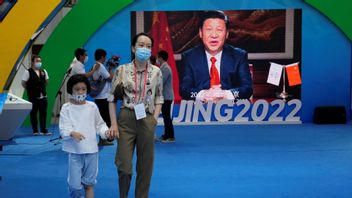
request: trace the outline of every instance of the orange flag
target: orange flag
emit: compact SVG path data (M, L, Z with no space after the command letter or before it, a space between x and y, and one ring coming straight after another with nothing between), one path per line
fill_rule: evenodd
M286 71L288 78L289 86L293 86L302 84L300 74L299 67L298 63L292 63L294 64L286 65Z
M151 35L154 40L154 45L152 49L152 54L155 55L161 50L164 50L168 52L168 59L167 63L168 63L171 69L172 73L173 84L173 88L175 99L174 98L175 103L179 103L181 100L181 98L179 94L179 81L177 69L176 64L174 57L174 53L170 34L169 29L167 18L167 16L165 12L154 12L153 14L153 18L151 31Z

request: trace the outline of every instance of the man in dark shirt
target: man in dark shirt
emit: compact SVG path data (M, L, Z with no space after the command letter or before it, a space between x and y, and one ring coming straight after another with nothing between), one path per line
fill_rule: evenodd
M44 135L52 135L48 131L46 127L47 107L48 104L47 99L46 87L49 78L46 70L42 69L42 64L41 57L37 55L33 55L31 63L31 68L25 71L22 77L22 85L27 91L28 100L32 103L32 109L30 113L30 119L32 127L33 133L35 135L43 134ZM39 110L40 133L38 127L38 123L37 116Z

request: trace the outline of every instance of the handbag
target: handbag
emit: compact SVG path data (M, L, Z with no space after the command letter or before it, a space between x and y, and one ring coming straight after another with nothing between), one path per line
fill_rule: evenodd
M124 93L123 76L124 67L122 65L121 71L117 73L117 78L114 82L114 86L113 86L114 88L113 93L115 101L116 100L123 100Z
M95 97L99 95L105 86L106 82L106 79L103 79L101 75L97 80L94 80L93 77L90 77L89 80L91 89L89 94L91 97Z

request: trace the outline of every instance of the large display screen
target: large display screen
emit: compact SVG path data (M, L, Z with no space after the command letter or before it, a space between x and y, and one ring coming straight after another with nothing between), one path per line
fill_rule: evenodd
M156 57L159 50L166 50L171 58L167 61L171 68L173 76L173 86L175 98L172 112L175 124L180 123L199 123L252 122L300 122L301 94L301 9L276 9L274 10L224 10L219 12L223 13L226 19L225 24L224 44L219 57L219 67L220 89L212 89L210 68L211 61L207 60L209 53L221 40L221 27L216 26L213 31L211 23L218 20L209 21L206 15L213 11L139 11L131 12L131 37L141 32L147 32L155 41L152 52Z

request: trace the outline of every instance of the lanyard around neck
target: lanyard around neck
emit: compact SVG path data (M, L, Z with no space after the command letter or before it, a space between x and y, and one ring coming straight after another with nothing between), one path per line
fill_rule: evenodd
M144 83L141 97L140 96L139 100L138 100L137 99L138 84L137 77L137 67L135 62L134 61L134 66L135 80L134 78L135 82L135 91L134 89L135 95L135 103L138 103L136 102L140 100L140 97L141 98L144 98L145 92L146 84L148 69L148 64L147 64L144 77Z

